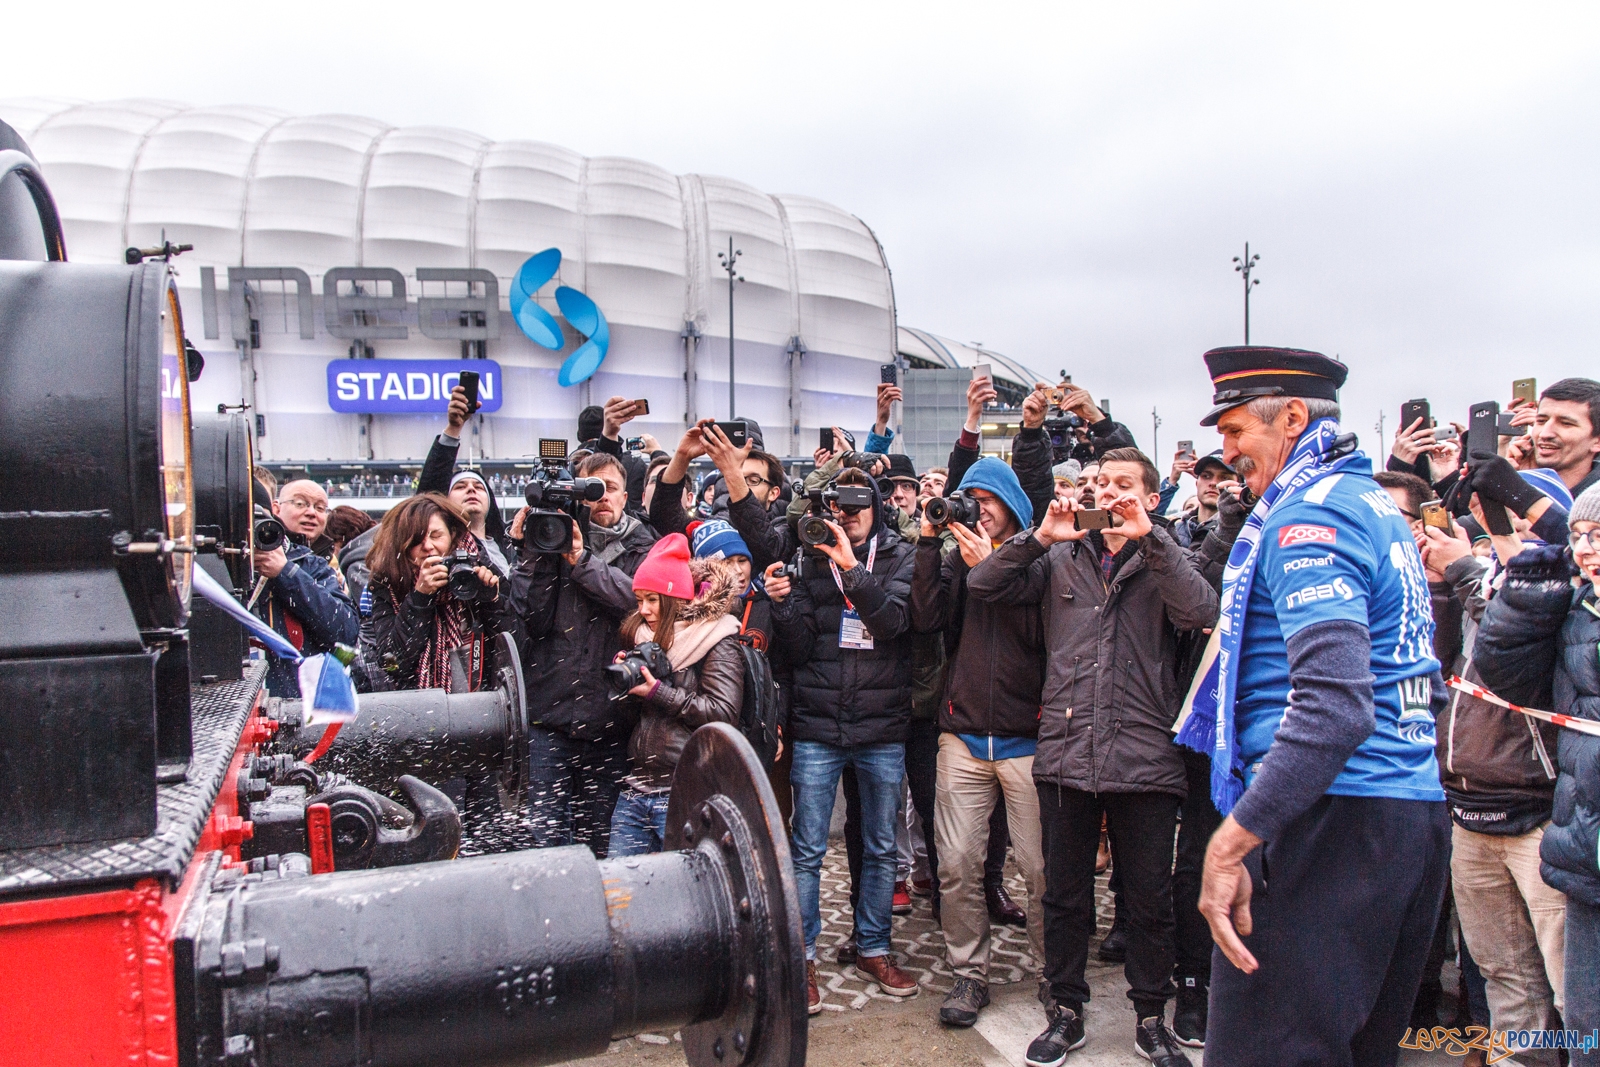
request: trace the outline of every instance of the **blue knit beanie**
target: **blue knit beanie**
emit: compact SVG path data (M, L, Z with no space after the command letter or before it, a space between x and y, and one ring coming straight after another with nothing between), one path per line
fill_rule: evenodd
M970 467L962 478L959 489L979 488L992 493L1002 501L1015 516L1020 527L1025 529L1033 525L1033 505L1010 466L998 458L990 456L981 458Z
M1524 481L1544 493L1565 510L1571 512L1574 502L1570 491L1557 473L1549 469L1537 468L1519 472Z
M738 556L751 557L751 552L737 530L724 520L708 520L697 524L692 534L692 549L694 557L718 559Z

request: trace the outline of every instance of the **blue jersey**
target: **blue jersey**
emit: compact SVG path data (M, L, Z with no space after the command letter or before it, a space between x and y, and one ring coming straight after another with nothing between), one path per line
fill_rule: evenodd
M1242 637L1235 714L1240 755L1252 781L1289 704L1290 679L1286 641L1309 625L1336 620L1356 622L1369 630L1377 728L1350 758L1327 792L1339 795L1444 800L1435 753L1435 726L1430 706L1430 676L1440 667L1431 650L1434 628L1426 576L1410 530L1388 492L1371 479L1370 463L1358 459L1340 472L1324 478L1274 508L1263 529Z

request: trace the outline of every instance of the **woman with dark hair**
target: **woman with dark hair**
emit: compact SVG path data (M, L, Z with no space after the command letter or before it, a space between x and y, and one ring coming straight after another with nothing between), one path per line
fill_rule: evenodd
M367 558L371 571L370 614L362 621L361 656L369 672L383 672L394 689L454 689L458 686L450 668L450 652L464 646L467 686L476 690L485 672L484 653L487 640L503 632L514 632L515 616L479 541L469 531L467 519L450 499L428 492L408 498L385 515ZM451 592L446 557L462 552L471 557L478 588L475 599L461 600Z
M621 623L622 641L635 647L654 641L671 665L671 673L658 678L646 667L641 672L641 681L626 693L641 704L640 717L628 743L631 772L613 810L608 855L614 857L660 852L664 846L668 797L674 770L692 731L710 722L738 723L743 704L744 663L736 644L740 621L728 613L741 588L731 565L723 560L691 559L687 539L676 532L658 541L632 579L638 609Z

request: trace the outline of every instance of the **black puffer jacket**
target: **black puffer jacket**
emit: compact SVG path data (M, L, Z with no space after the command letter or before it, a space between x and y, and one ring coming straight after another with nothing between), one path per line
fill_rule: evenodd
M1600 722L1600 605L1590 584L1574 592L1570 567L1561 548L1543 546L1525 549L1508 563L1505 583L1484 612L1474 648L1474 660L1486 687L1509 702ZM1558 775L1551 818L1540 845L1541 875L1546 883L1592 907L1600 907L1600 859L1596 853L1600 834L1600 738L1562 728L1558 743Z
M631 530L607 550L610 564L586 549L576 566L569 566L562 556L521 555L511 577L511 597L524 631L523 659L531 722L579 740L596 740L625 736L634 723L625 704L610 700L605 669L621 646L617 627L635 607L631 578L656 539L649 526L626 517Z
M668 787L685 745L696 728L716 721L737 725L743 705L744 661L737 648L736 623L729 610L736 600L737 584L729 569L719 561L695 559L689 564L697 587L706 589L680 611L679 620L685 627L723 618L729 633L707 649L701 657L674 670L648 698L630 698L640 717L629 741L629 755L634 771L632 782L647 789Z
M1036 780L1094 793L1157 791L1185 795L1187 773L1170 731L1184 696L1177 679L1179 631L1203 629L1216 623L1220 597L1195 560L1159 525L1148 535L1121 548L1109 583L1101 566L1099 534L1045 548L1029 530L1010 539L968 574L970 596L1022 610L1041 604L1047 660L1037 754L1033 766Z
M859 565L841 576L846 590L842 593L825 558L806 557L803 574L789 597L773 606L777 643L795 666L793 704L785 736L788 741L816 741L838 746L896 743L906 740L911 713L913 676L909 600L915 548L882 522L883 507L873 486L877 554L870 574L866 567L867 545L853 546ZM843 649L838 645L846 592L874 641L873 649Z

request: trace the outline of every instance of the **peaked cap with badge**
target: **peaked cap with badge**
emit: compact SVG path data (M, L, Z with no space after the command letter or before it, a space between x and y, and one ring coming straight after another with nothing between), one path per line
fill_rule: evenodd
M1263 396L1296 397L1336 401L1349 369L1341 362L1314 351L1262 346L1236 346L1212 349L1203 355L1214 386L1213 408L1201 421L1202 426L1214 426L1225 411Z

